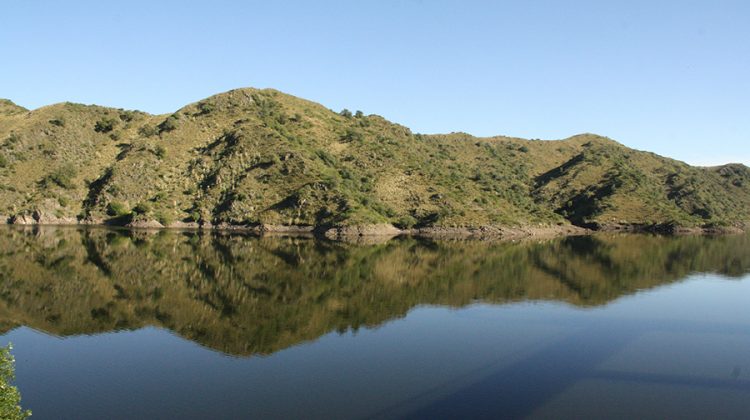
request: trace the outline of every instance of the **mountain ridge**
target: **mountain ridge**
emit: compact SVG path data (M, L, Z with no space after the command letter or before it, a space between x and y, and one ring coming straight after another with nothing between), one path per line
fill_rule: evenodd
M734 230L747 228L750 214L750 169L741 163L699 168L651 153L632 149L606 137L585 133L560 140L529 140L507 136L477 137L464 133L421 135L377 115L329 110L322 105L271 89L242 88L224 92L187 105L170 114L153 115L144 112L65 102L30 110L0 99L0 214L3 220L19 224L106 224L139 227L214 227L328 232L332 235L413 232L523 235L544 230L568 233L581 229Z

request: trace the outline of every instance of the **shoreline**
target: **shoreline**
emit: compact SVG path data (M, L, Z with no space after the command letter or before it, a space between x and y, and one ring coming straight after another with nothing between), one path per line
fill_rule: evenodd
M98 221L81 221L74 219L41 220L37 218L27 216L7 218L0 216L0 225L23 227L91 227L121 229L139 231L156 231L169 230L253 233L259 236L271 235L297 235L343 241L374 239L379 241L401 236L407 236L436 239L499 240L513 240L529 238L546 238L588 235L598 233L621 233L675 235L711 235L742 234L748 231L746 226L710 227L685 227L666 224L613 224L584 227L574 225L526 226L434 227L427 227L408 229L400 229L390 224L375 224L325 227L305 225L262 225L200 224L192 222L176 222L166 226L154 220L137 221L126 224L115 224Z

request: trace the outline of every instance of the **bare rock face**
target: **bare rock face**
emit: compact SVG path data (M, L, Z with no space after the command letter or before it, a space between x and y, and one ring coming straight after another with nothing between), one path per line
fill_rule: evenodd
M46 225L69 225L78 223L77 219L72 217L59 217L53 214L44 211L36 210L32 216L37 224Z
M79 224L78 218L67 216L60 216L61 212L59 208L55 205L50 205L51 200L47 200L42 208L38 208L30 212L25 212L11 216L10 218L6 218L0 219L4 222L19 225L74 225Z
M104 225L106 224L104 219L103 218L93 217L88 217L90 218L86 218L79 221L79 224L86 225L92 225L96 226L100 225Z
M337 239L357 237L368 236L395 236L404 232L390 224L382 223L384 224L361 225L345 226L328 229L324 232L324 236L330 239Z
M561 226L539 226L517 227L491 226L484 226L467 228L461 227L430 227L410 230L408 233L417 236L445 239L460 239L464 238L468 239L491 240L497 239L508 240L519 239L529 237L551 237L565 235L584 235L592 232L587 229L570 225L565 225Z
M155 220L136 220L127 224L126 226L131 228L150 229L159 229L165 227L161 223Z
M167 227L171 228L180 229L197 229L200 227L198 223L194 222L175 221L168 225Z
M31 215L25 214L21 214L19 215L15 215L11 217L10 222L11 224L18 225L29 225L38 224L38 221Z
M310 233L314 230L312 226L299 225L277 225L263 224L252 230L255 230L260 233L278 233L301 234L305 234Z
M491 226L484 226L480 227L430 227L410 230L409 233L418 236L437 238L443 238L447 239L454 238L476 238L480 239L497 238L501 237L506 233L503 229Z

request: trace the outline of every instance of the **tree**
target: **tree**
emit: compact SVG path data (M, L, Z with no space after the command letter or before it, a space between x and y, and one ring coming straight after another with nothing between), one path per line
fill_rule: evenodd
M10 384L15 378L15 360L11 352L13 345L9 344L5 347L0 348L0 418L8 420L20 420L25 419L31 416L31 411L22 409L20 405L21 397L17 387Z
M364 116L363 112L361 110L357 110L355 114L355 117L358 118L363 118Z
M346 118L352 118L352 112L347 109L343 109L340 113L340 115Z

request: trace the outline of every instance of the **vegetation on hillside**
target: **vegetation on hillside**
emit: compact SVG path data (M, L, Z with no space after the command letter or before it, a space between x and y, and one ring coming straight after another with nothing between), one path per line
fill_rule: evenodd
M321 228L339 226L390 223L400 228L565 225L570 223L592 227L612 225L662 225L696 227L745 226L750 219L750 169L740 164L704 169L626 147L591 133L557 141L536 141L505 137L477 138L466 134L420 135L378 116L344 110L336 113L323 106L272 90L238 89L202 100L168 115L151 115L141 112L65 103L28 111L7 101L0 102L0 216L33 219L39 221L125 224L137 221L157 221L163 224L299 225Z

